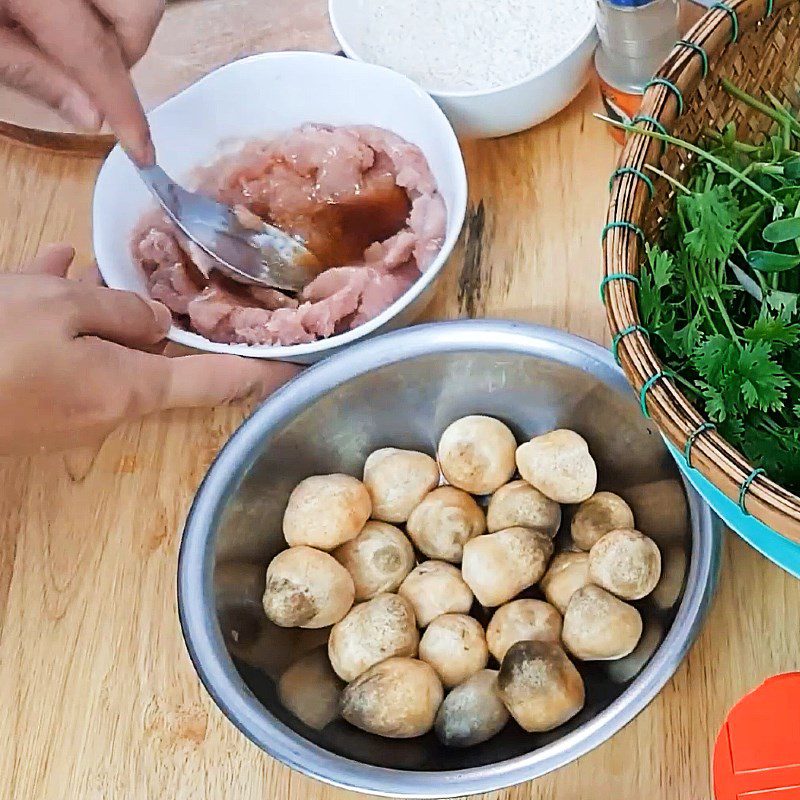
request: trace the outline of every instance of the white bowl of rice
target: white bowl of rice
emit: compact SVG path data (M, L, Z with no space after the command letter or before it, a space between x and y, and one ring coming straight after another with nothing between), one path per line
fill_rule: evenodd
M546 120L568 105L582 91L590 74L593 53L597 43L594 2L586 0L328 0L332 27L345 54L354 59L382 65L406 75L431 94L447 115L460 137L471 138L492 138L522 131Z

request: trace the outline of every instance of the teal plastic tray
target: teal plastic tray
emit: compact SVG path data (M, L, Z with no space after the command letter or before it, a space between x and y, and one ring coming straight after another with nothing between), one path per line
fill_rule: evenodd
M738 505L715 487L698 471L689 467L683 455L667 440L667 445L684 475L726 525L758 551L795 577L800 579L800 546L777 533L753 517L742 512Z

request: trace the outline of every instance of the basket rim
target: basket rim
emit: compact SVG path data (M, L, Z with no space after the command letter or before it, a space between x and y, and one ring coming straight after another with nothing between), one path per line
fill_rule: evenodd
M654 420L665 437L689 458L688 469L695 469L748 514L789 539L800 543L800 497L784 488L759 469L723 437L675 384L653 349L640 319L636 287L645 237L636 222L643 219L651 189L643 178L646 165L659 166L661 143L642 134L630 134L612 177L611 193L603 236L603 297L616 355L629 381L640 394L642 410ZM675 47L645 91L639 115L641 123L670 130L683 111L684 100L694 98L703 79L714 74L714 62L727 47L734 47L741 36L780 17L780 12L798 4L800 0L734 0L713 6ZM632 213L620 214L620 209L631 209Z

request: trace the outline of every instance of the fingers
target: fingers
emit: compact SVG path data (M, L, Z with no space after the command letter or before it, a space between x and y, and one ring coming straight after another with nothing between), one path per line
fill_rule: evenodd
M164 0L139 0L135 4L128 0L93 0L94 6L113 29L120 44L126 64L130 68L139 61L146 51L164 12Z
M141 347L154 344L164 339L170 327L172 320L170 311L161 303L143 298L135 293L85 285L76 286L70 295L71 311L68 321L70 336L94 336L129 347Z
M23 26L30 37L45 55L64 67L84 89L104 115L125 149L141 164L150 164L155 160L147 122L117 39L93 9L81 0L62 0L46 3L32 3L27 0L6 0L11 16Z
M51 244L42 248L34 259L25 270L26 274L39 275L48 275L58 277L65 277L75 255L75 251L72 246L65 244Z
M98 267L97 263L93 261L90 265L83 270L76 278L79 283L95 286L103 286L104 282Z
M296 375L300 368L294 365L213 354L194 355L175 358L151 354L92 337L84 337L74 342L74 346L84 348L84 357L94 365L86 388L93 426L98 430L111 430L122 422L162 410L182 408L214 407L246 399L262 399Z
M296 365L214 354L205 354L168 358L162 357L163 363L160 368L165 374L164 392L159 403L153 410L177 408L212 407L247 399L263 399L297 374L300 370Z
M31 41L20 31L2 27L0 31L0 82L39 100L55 110L69 122L82 129L93 131L100 128L103 119L89 97L80 87L61 67L41 53Z

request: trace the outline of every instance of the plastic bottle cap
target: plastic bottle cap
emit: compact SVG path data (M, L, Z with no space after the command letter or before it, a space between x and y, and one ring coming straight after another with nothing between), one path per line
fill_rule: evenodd
M655 1L653 0L603 0L606 4L620 7L635 8L647 5Z
M800 673L795 672L772 677L736 704L730 712L717 738L713 759L714 792L716 800L800 800Z

